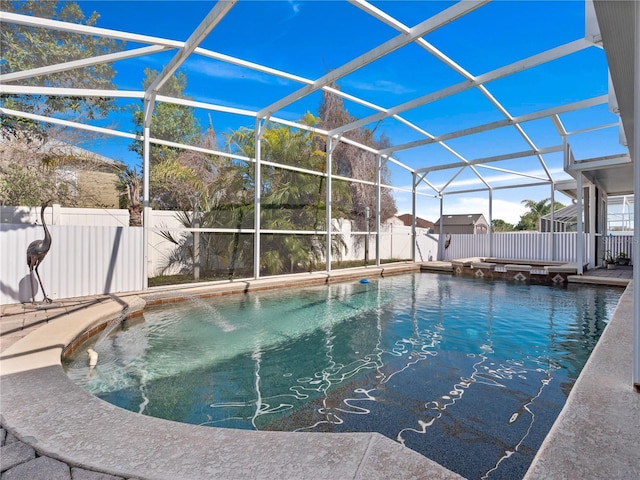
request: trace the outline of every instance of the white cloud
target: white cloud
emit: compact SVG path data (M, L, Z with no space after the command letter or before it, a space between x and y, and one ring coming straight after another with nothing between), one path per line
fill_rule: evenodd
M444 198L444 215L451 214L470 214L481 213L489 220L489 201L487 196L451 195ZM518 201L513 201L501 199L493 199L493 219L500 219L515 225L519 222L521 216L527 211L526 207ZM440 215L440 207L439 200L419 197L417 208L417 216L433 222L437 221ZM398 214L411 213L411 207L410 198L397 199Z
M298 14L300 10L301 6L302 5L298 2L293 0L288 0L288 2L292 9L293 15L294 16Z
M381 92L395 94L400 94L413 93L414 89L409 89L401 84L394 82L382 80L375 80L371 82L360 82L344 80L343 82L346 87L363 91L368 91Z
M546 179L546 174L542 169L531 171L519 172L525 175L539 177L540 180L537 179L504 172L489 172L483 169L479 169L484 178L490 185L495 186L501 185L507 183L515 184L520 183L534 182ZM451 186L456 188L467 187L483 187L484 183L477 177L475 176L470 178L461 180L454 180ZM566 175L562 167L561 168L549 169L549 173L555 178L561 175ZM435 185L439 187L442 185Z
M222 62L214 62L202 60L195 60L189 63L190 70L196 71L209 77L234 80L244 80L264 84L288 84L287 80L253 70Z

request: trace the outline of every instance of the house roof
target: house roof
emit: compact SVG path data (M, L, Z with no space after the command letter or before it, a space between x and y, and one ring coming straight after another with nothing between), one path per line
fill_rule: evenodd
M57 139L55 140L50 140L43 144L39 150L42 153L53 155L76 157L110 165L116 166L122 163L110 158L80 147L79 147Z
M110 171L114 169L125 167L123 163L91 151L66 142L58 139L52 139L41 142L34 142L28 143L21 139L3 135L0 135L0 147L4 146L13 151L21 151L38 158L44 157L63 158L69 158L80 161L86 161L91 163L96 169L106 168Z
M432 222L418 217L416 217L416 227L423 228L432 228L436 225ZM407 213L407 214L398 215L397 217L407 226L411 226L413 221L413 216Z
M455 215L446 215L440 218L444 218L443 225L475 225L482 218L486 223L486 220L482 214L457 214ZM438 219L434 225L439 225L441 219Z

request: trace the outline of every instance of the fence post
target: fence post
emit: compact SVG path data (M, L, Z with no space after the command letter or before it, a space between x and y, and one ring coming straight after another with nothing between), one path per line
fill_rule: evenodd
M57 225L61 224L61 205L59 204L55 204L55 202L52 206L52 213L51 224L53 225Z

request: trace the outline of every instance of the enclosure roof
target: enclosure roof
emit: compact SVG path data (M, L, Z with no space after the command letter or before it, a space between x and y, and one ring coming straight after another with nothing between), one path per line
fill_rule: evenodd
M577 218L577 204L572 204L565 207L557 210L552 214L550 213L546 215L539 217L543 220L549 220L549 221L553 218L554 221L564 223L575 223Z
M1 72L0 94L113 97L122 102L176 103L193 107L204 117L214 114L216 131L273 123L313 130L319 134L350 143L349 132L362 127L387 135L390 145L382 149L364 148L382 156L392 170L414 173L419 192L433 196L474 191L554 183L582 173L609 193L621 194L633 191L629 149L620 144L619 113L629 142L633 139L633 52L628 41L633 32L633 2L594 1L578 2L509 2L480 0L457 2L301 2L289 17L280 17L278 25L261 24L261 14L285 2L217 2L198 19L186 18L177 26L170 9L185 2L154 2L153 8L165 12L166 21L177 29L189 25L191 30L165 36L156 25L145 23L145 14L132 9L123 12L134 31L124 29L115 24L93 27L4 12L0 14L2 25L11 24L128 41L124 50L97 57L76 59L23 71ZM92 91L81 84L59 87L38 84L38 78L105 62L112 63L121 76L127 71L126 89ZM13 110L2 105L1 114L29 118L99 133L129 143L136 138L135 127L118 119L103 123L42 116ZM316 111L324 91L340 96L352 117L329 129L311 128L298 122L307 111ZM164 96L163 85L176 71L184 71L196 86L186 92L192 99ZM143 83L145 66L162 71L145 90L131 86ZM250 96L249 81L260 83L260 96ZM616 105L608 91L608 68L615 88ZM151 138L152 142L172 145L170 139ZM99 2L90 2L88 7L99 10Z

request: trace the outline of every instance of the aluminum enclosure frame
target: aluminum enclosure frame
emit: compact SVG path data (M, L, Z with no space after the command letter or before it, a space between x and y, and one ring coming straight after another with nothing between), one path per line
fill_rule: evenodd
M415 220L419 198L439 198L441 215L445 196L486 191L489 199L490 225L493 219L493 193L500 189L548 185L553 199L557 178L548 166L545 156L564 151L565 171L576 179L579 204L578 223L582 227L582 186L584 178L612 194L640 194L640 168L632 168L640 159L639 128L640 116L640 16L638 2L618 2L599 0L585 2L586 18L584 37L476 75L424 38L429 33L467 16L488 4L488 0L461 1L410 27L365 0L350 0L350 4L397 34L315 79L214 51L200 45L237 5L237 0L217 2L188 38L182 41L4 12L0 12L0 25L15 24L106 38L125 40L144 45L125 51L0 75L0 95L39 95L141 99L144 103L144 125L142 138L130 132L17 111L0 105L1 114L139 141L143 142L143 188L144 218L148 220L149 198L149 148L151 144L167 145L225 156L230 153L184 145L153 137L149 127L156 102L164 102L244 116L255 121L256 158L244 159L255 165L256 182L261 179L261 136L268 123L278 123L324 136L328 145L326 171L311 173L325 177L329 186L333 179L364 183L370 182L334 175L331 168L331 153L339 142L343 142L373 153L376 159L376 250L379 244L380 188L398 188L393 185L380 185L380 168L387 161L411 176L412 213ZM611 103L611 95L601 95L516 116L492 93L490 83L590 48L606 48L616 97L620 102L620 122L632 151L576 160L571 155L571 137L614 127L611 122L568 132L559 116L564 114ZM189 58L195 56L224 62L303 85L288 94L254 111L210 103L201 99L187 100L167 97L160 94L161 85ZM385 107L332 87L334 83L408 45L417 46L464 80L396 105ZM167 51L176 52L146 91L101 90L31 86L27 82L31 79L94 65L157 55ZM439 134L431 133L402 115L414 109L466 91L478 91L503 119ZM328 131L284 119L283 108L322 89L375 112ZM479 158L467 158L452 145L454 140L503 128L512 128L528 146L527 150ZM418 135L419 139L376 150L344 137L349 131L382 121L396 121ZM457 161L415 168L401 162L398 153L434 144L452 155ZM608 39L613 37L608 19L624 19L627 26L630 16L635 47L630 58L621 58L614 41L607 46ZM640 390L640 273L634 271L634 385ZM538 146L527 131L529 122L542 119L552 120L558 134L558 142L551 146ZM254 228L240 231L254 234L254 276L259 279L260 232L260 191L256 188ZM534 157L542 173L538 174L490 165L496 162ZM331 190L327 188L327 229L322 232L295 232L300 234L319 233L331 244ZM619 63L635 65L632 87L622 82ZM481 186L477 188L461 188L455 183L470 171ZM640 258L640 220L635 216L634 258ZM496 172L513 179L510 185L494 184L487 173ZM449 172L448 182L430 181L435 172ZM145 287L147 282L146 257L148 233L145 225ZM279 168L296 170L295 166L274 164ZM581 265L583 253L575 260Z

